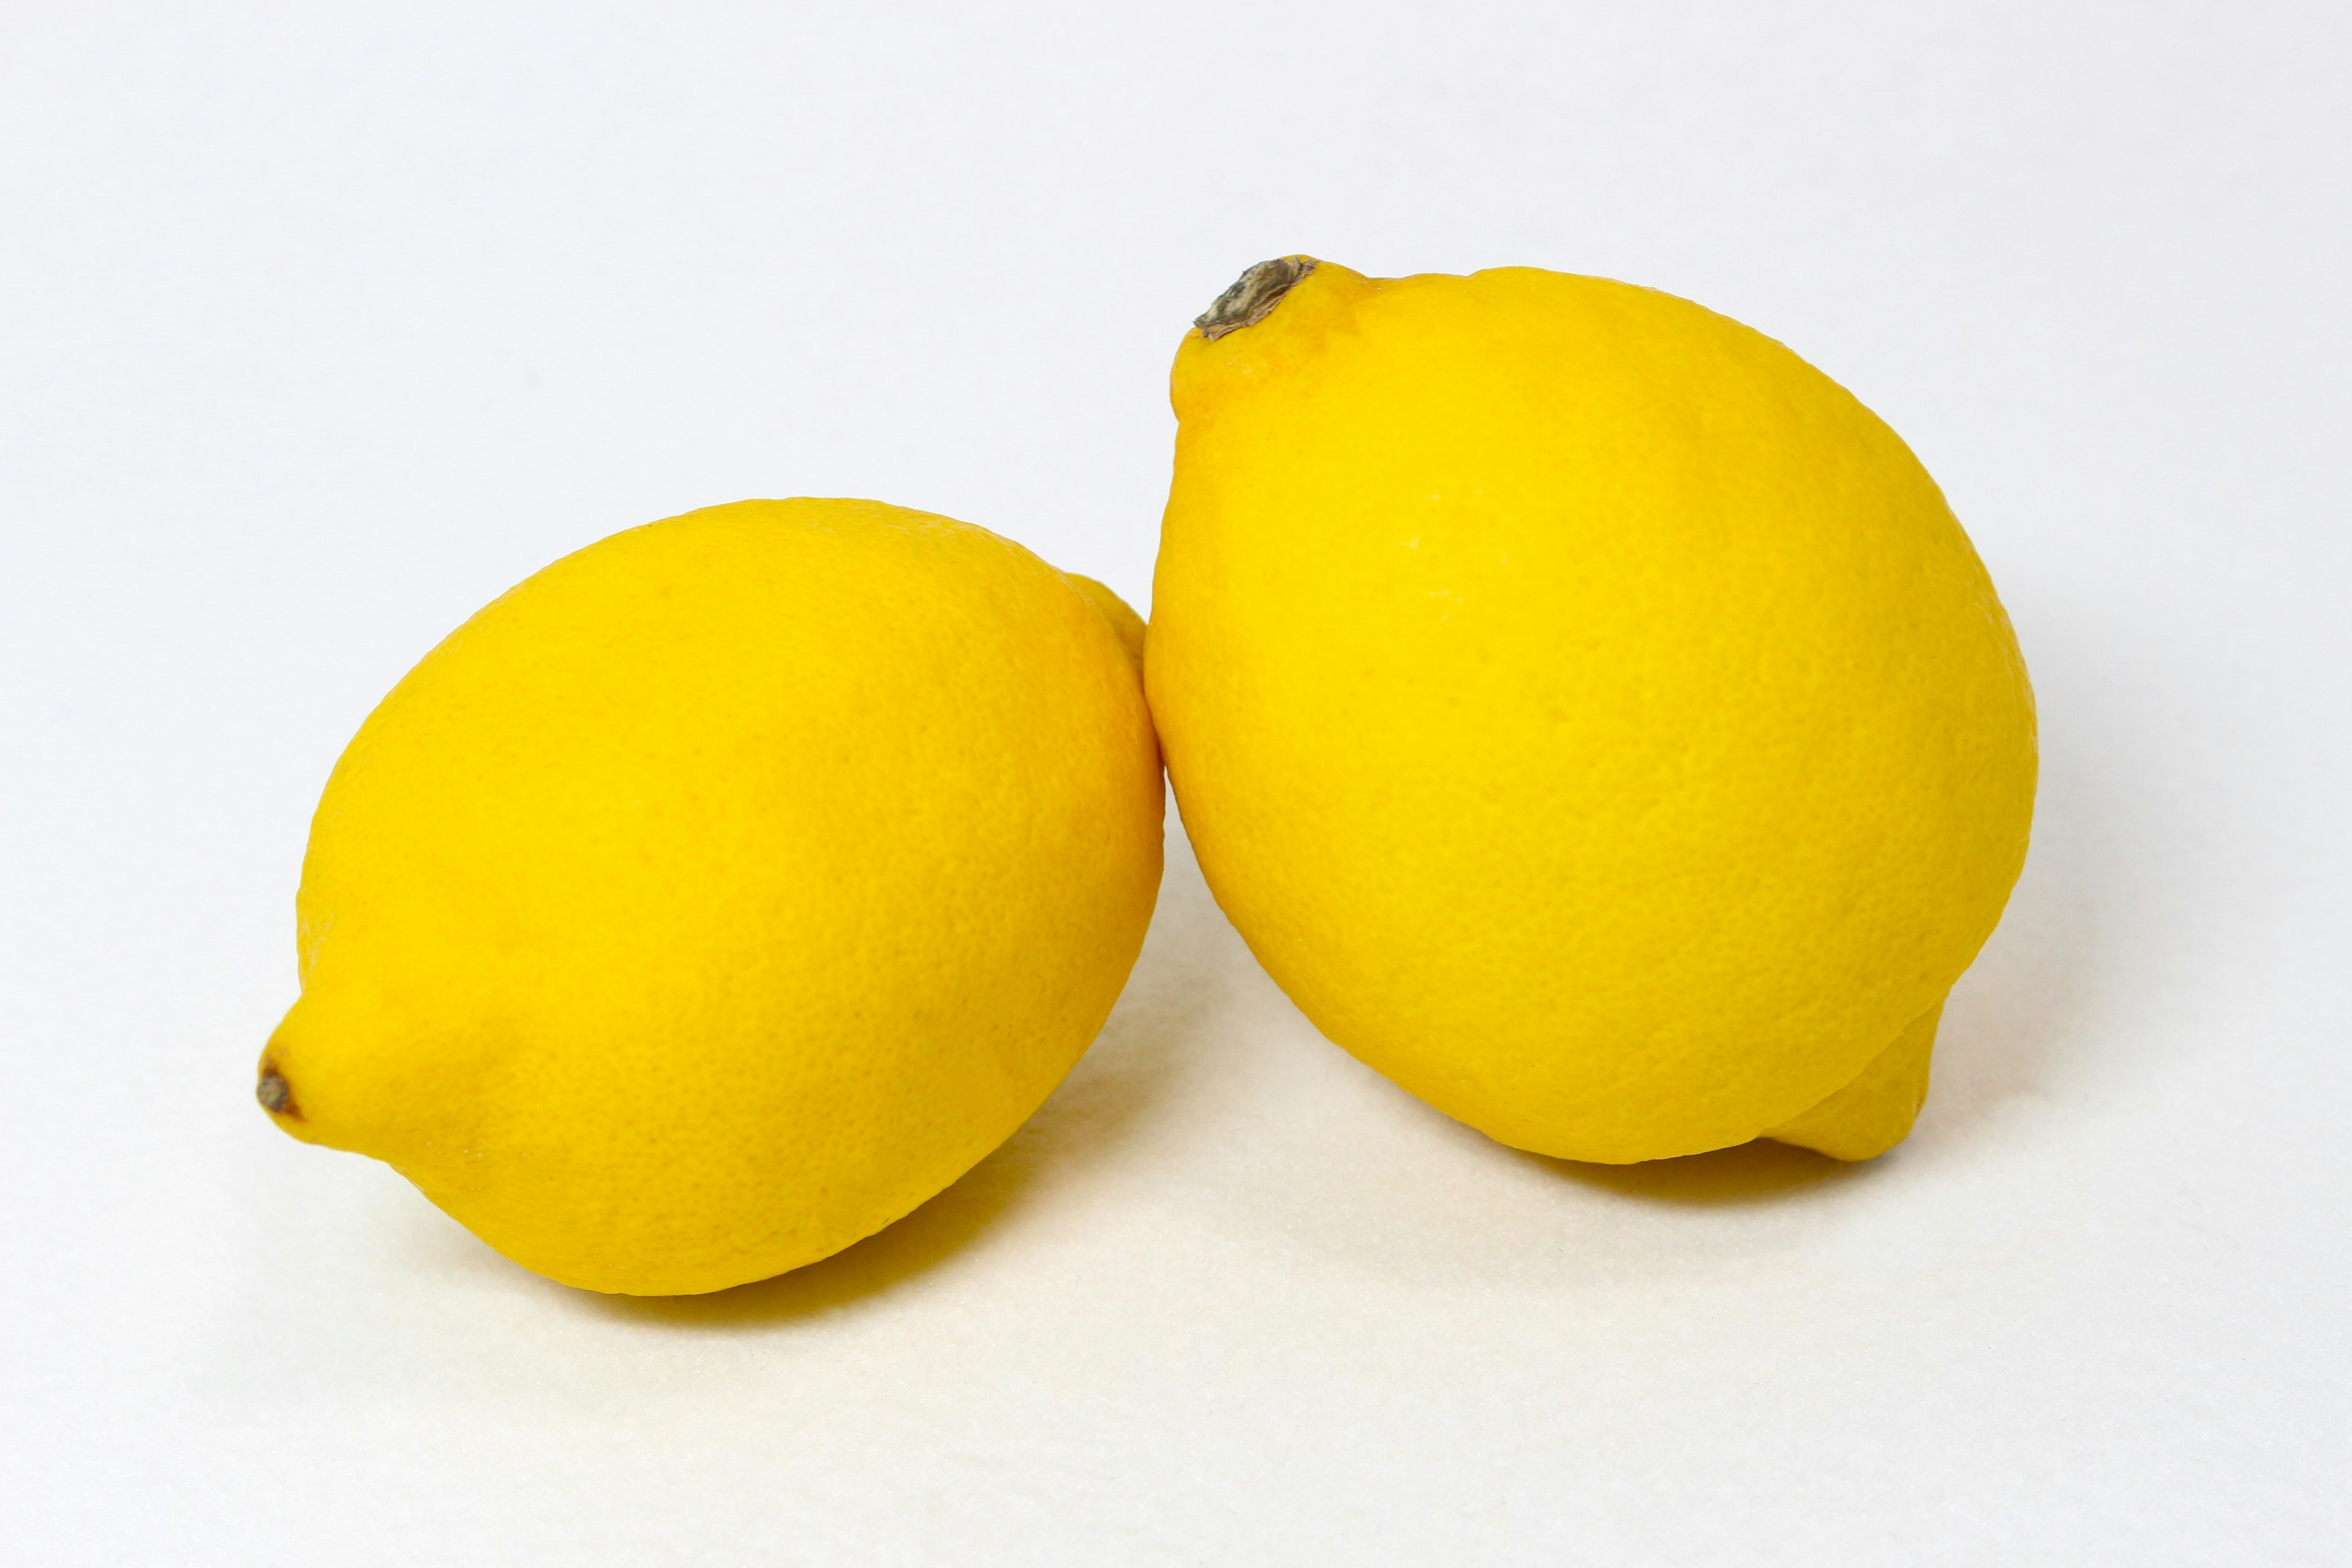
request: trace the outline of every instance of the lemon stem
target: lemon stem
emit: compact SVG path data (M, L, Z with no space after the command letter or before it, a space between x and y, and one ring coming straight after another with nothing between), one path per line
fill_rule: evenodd
M257 1084L256 1098L264 1109L275 1114L299 1117L299 1113L294 1104L288 1080L273 1067L264 1067Z
M1208 341L1215 341L1227 333L1256 324L1273 310L1291 289L1311 273L1317 264L1310 257L1286 257L1263 261L1248 268L1193 323Z

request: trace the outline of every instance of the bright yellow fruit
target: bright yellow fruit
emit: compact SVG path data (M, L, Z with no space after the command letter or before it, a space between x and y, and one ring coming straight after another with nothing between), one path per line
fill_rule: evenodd
M264 1054L261 1098L291 1135L384 1159L499 1251L553 1279L606 1292L707 1292L819 1259L892 1222L947 1185L1006 1137L1063 1078L1103 1023L1139 949L1160 876L1161 773L1135 663L1087 584L976 526L867 501L798 500L720 506L617 534L551 565L477 615L413 669L367 721L334 771L316 816L299 900L301 994Z
M1700 1152L1768 1134L1853 1160L1901 1140L1919 1106L1940 1002L1995 925L2025 855L2035 773L2033 709L2023 664L1990 580L1936 486L1900 439L1852 396L1777 342L1683 300L1625 284L1524 268L1381 280L1299 257L1254 268L1181 344L1172 375L1180 430L1148 643L1147 686L1184 822L1214 894L1275 979L1328 1037L1427 1101L1510 1145L1582 1161L1626 1162Z

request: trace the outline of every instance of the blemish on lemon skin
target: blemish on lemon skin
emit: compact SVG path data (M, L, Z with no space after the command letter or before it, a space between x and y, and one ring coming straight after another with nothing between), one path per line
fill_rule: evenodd
M273 1114L300 1120L300 1112L293 1099L288 1080L272 1066L264 1066L256 1085L256 1098L264 1109Z

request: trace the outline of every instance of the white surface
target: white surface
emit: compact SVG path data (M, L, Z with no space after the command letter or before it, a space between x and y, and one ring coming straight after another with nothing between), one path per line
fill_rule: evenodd
M31 1563L2309 1563L2346 1560L2347 657L2347 33L2340 5L1284 6L9 5L0 58L5 996L0 1508L10 1561ZM2005 592L2040 687L2047 766L2033 857L2006 923L1952 1002L1927 1116L1900 1152L1856 1170L1766 1147L1622 1172L1520 1157L1430 1113L1318 1039L1253 965L1179 850L1134 988L1078 1074L1005 1150L916 1217L830 1263L705 1302L626 1304L565 1291L503 1264L382 1168L279 1138L250 1103L252 1059L292 990L291 892L314 794L365 708L442 632L530 569L620 526L742 495L867 494L979 521L1143 600L1171 433L1163 370L1182 325L1247 261L1301 247L1379 273L1527 262L1649 281L1728 310L1797 346L1881 410L1939 474Z

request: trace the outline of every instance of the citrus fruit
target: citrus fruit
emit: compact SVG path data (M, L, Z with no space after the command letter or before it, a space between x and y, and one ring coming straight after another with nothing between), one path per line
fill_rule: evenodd
M770 1276L825 1256L887 1225L952 1182L1026 1119L1082 1053L1111 1008L1143 939L1160 873L1161 773L1136 667L1101 600L1118 601L979 527L868 501L798 500L719 506L620 533L554 563L480 612L425 658L369 717L334 770L316 815L298 900L301 994L263 1055L259 1097L294 1137L383 1159L499 1251L553 1279L606 1292L701 1292Z
M1984 568L1928 473L1895 433L1830 378L1764 335L1679 298L1612 281L1523 268L1382 279L1297 256L1253 268L1183 340L1171 375L1179 434L1148 638L1147 685L1180 809L1211 889L1266 969L1326 1036L1433 1105L1512 1146L1581 1161L1628 1162L1701 1152L1769 1134L1852 1160L1902 1139L1920 1104L1941 1001L1994 927L2026 853L2035 774L2033 702L2015 638Z

